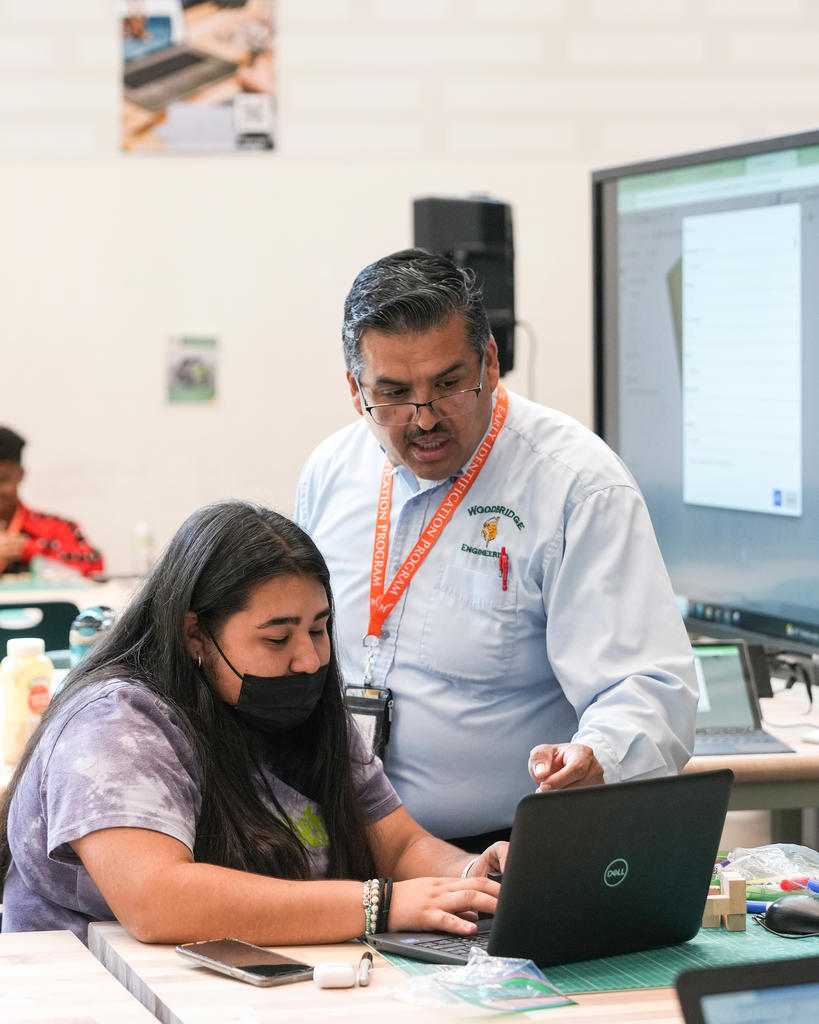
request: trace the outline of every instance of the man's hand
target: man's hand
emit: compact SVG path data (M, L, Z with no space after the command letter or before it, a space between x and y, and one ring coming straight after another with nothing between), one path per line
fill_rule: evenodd
M21 534L11 534L7 532L7 525L4 521L0 521L0 560L5 561L11 561L19 557L22 553L27 538Z
M555 745L545 744L536 746L530 753L528 763L528 771L538 787L537 791L541 792L572 787L598 785L604 783L603 770L590 747L577 743L564 743Z
M508 841L498 841L486 849L470 866L466 876L470 878L482 876L486 876L491 873L503 874L508 853Z

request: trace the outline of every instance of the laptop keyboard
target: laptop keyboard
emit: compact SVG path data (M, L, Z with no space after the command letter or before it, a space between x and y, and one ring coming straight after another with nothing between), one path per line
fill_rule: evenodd
M489 934L488 930L469 936L462 936L446 935L439 937L427 937L420 945L425 949L462 956L467 961L471 949L476 946L484 950L488 948Z
M134 89L171 74L201 63L205 58L201 55L189 52L182 52L144 68L124 72L124 83L129 88Z
M695 740L694 755L723 754L747 754L772 752L789 752L791 748L767 732L760 730L753 731L724 729L717 732L697 732Z

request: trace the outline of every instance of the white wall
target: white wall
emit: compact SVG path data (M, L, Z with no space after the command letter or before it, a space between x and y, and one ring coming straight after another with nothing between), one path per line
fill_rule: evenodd
M515 222L517 308L539 337L535 397L591 422L589 171L593 168L817 126L819 4L802 0L413 0L279 0L280 149L274 154L198 158L118 154L115 2L106 0L0 0L0 419L28 436L26 498L33 504L77 517L117 571L128 571L133 524L147 518L163 543L192 508L217 496L250 496L290 512L299 466L316 441L351 418L338 339L342 300L355 274L368 261L411 242L411 199L417 195L486 192L512 203ZM219 400L213 407L168 406L163 398L167 336L200 333L220 338ZM527 338L522 334L510 387L528 391Z

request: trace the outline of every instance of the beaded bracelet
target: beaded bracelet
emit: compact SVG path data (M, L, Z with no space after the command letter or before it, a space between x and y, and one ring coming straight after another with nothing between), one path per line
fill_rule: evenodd
M362 903L365 913L365 929L364 934L371 935L375 933L377 929L377 925L380 900L380 883L378 879L368 879L363 886Z

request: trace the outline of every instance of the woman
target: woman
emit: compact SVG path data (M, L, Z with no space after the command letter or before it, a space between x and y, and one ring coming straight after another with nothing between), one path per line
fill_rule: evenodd
M3 931L70 928L85 942L88 921L116 918L137 938L147 942L180 942L231 935L266 945L338 942L378 928L475 931L474 911L493 911L499 886L484 875L502 868L507 845L497 843L473 862L469 855L428 834L406 813L377 760L368 756L345 711L333 648L331 595L326 564L310 538L286 518L248 502L226 501L200 509L183 524L144 586L112 628L69 676L30 742L0 808L0 879L5 877Z

